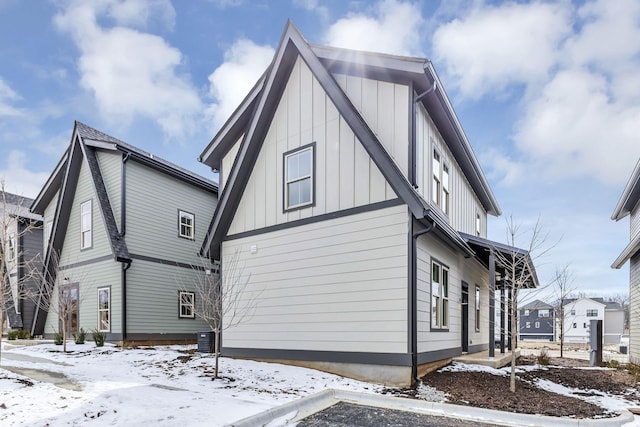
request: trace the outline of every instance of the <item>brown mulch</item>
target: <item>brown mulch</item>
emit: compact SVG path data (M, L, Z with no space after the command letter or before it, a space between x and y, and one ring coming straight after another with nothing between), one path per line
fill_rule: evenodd
M509 392L509 376L500 376L485 372L473 372L469 371L457 372L432 372L423 377L423 383L447 394L448 403L512 412L574 418L600 418L616 416L618 414L576 397L567 396L544 390L535 385L538 380L548 380L579 391L573 394L585 397L605 394L619 396L629 401L640 403L640 387L637 377L624 369L608 370L578 369L588 366L588 362L553 358L549 367L525 372L518 372L516 378L516 393ZM519 365L534 364L536 359L532 356L519 358ZM412 395L406 390L401 395Z

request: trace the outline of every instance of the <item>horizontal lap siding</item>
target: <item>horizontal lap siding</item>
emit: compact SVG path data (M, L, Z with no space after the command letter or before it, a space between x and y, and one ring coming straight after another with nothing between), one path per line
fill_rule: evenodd
M118 228L120 231L121 213L121 172L122 158L120 153L113 153L111 152L97 151L97 157L101 173L109 199L111 207Z
M418 338L418 352L423 352L459 348L461 344L461 310L462 280L469 284L468 312L470 345L486 344L488 336L488 275L485 269L474 260L465 258L432 236L426 235L418 238L417 247L417 274L418 284L417 288L418 302L417 306ZM431 331L431 262L432 258L449 268L449 332ZM475 287L476 283L480 288L481 298L480 311L481 315L480 332L475 332Z
M45 253L46 255L46 250L49 244L48 239L49 237L46 232L47 223L51 222L53 228L53 222L57 205L58 199L58 193L56 192L47 206L44 211L43 220L43 231L42 236L43 240L43 257Z
M222 272L224 277L226 261L238 251L242 275L249 276L248 295L257 295L259 304L244 323L225 331L223 338L225 347L312 350L405 353L407 348L407 214L405 206L397 206L241 239L223 242ZM258 250L254 255L249 252L252 245Z
M636 255L630 259L630 334L630 354L631 360L635 363L640 363L640 255Z
M205 272L138 260L134 260L130 268L127 272L127 333L195 333L199 331L209 329L203 321L197 318L193 319L179 318L179 290L193 291L197 275L203 275Z

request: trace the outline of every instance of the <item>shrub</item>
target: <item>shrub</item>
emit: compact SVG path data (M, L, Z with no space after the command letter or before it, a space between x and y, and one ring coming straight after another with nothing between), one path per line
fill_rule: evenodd
M550 364L550 358L547 347L543 347L540 351L539 355L536 358L538 364L543 365L545 366Z
M57 345L62 345L63 343L63 336L62 332L58 331L54 333L54 344Z
M632 363L628 363L626 367L628 372L635 377L636 381L637 382L640 377L640 365L639 365Z
M76 333L73 333L74 340L76 344L83 344L85 343L86 333L83 328L79 328L81 329Z
M22 339L26 339L30 338L30 334L29 331L21 329L13 329L15 330L10 330L8 333L8 339L11 340Z
M620 363L619 361L615 359L612 359L607 362L607 367L616 369L620 367Z
M96 329L92 329L92 337L96 345L96 347L102 347L104 344L106 338L106 334L105 332L101 332Z

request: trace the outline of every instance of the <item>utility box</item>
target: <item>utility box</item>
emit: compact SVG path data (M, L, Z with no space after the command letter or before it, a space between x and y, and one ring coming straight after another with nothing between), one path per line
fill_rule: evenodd
M601 366L603 359L603 320L590 320L590 352L591 350L590 365L593 366Z
M211 353L215 352L215 331L204 331L202 332L198 332L197 337L197 352L202 353Z

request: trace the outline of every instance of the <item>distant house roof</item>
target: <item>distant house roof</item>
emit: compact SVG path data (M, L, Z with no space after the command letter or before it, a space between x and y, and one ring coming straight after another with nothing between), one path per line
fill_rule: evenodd
M531 310L536 309L553 309L553 306L545 302L537 299L519 308L522 309L527 309Z
M23 218L30 220L42 220L41 216L30 212L29 208L34 199L7 192L0 192L0 215L3 215L5 207L7 208L7 213L12 216Z
M481 203L489 214L500 215L500 209L431 63L424 59L378 54L310 45L289 20L271 64L246 97L200 155L199 160L215 169L219 169L222 158L232 145L240 140L240 148L222 192L202 252L211 254L216 252L223 235L227 232L255 162L292 67L298 57L302 57L328 96L342 115L398 197L406 204L417 219L425 219L437 225L437 231L470 256L474 253L462 237L417 193L347 96L332 76L332 72L348 72L367 77L411 85L418 94L433 88L433 95L420 100L433 118Z

